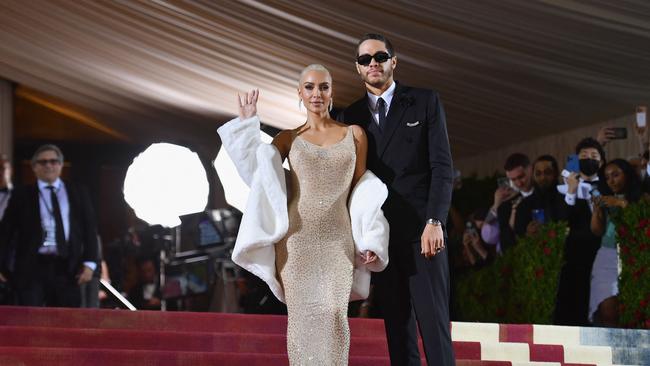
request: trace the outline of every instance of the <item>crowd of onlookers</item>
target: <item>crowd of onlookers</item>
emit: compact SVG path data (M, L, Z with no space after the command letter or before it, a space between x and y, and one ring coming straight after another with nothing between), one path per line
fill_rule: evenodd
M607 159L603 146L612 142L613 132L610 128L600 129L597 138L587 137L578 142L572 155L561 166L553 156L543 155L531 160L525 154L513 153L504 162L505 177L498 179L492 204L488 207L478 207L465 219L453 206L450 212L450 241L458 243L452 261L452 271L461 272L468 268L485 265L517 244L518 239L537 233L543 223L563 221L568 223L569 230L564 249L565 263L561 271L554 320L556 324L575 325L595 324L615 327L618 323L618 265L616 229L611 217L616 210L624 210L630 204L638 201L650 192L650 170L648 166L648 140L645 128L638 128L636 135L640 144L640 153L627 159Z

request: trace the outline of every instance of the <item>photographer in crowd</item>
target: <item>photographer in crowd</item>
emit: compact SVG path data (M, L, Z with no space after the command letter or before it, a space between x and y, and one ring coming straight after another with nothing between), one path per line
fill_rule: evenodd
M597 191L593 191L592 197L593 213L591 220L591 230L593 234L600 238L600 246L593 264L590 290L589 313L589 320L599 326L618 327L618 260L616 236L616 227L610 218L614 213L625 208L631 203L639 201L641 194L641 181L633 166L623 159L614 159L604 167L604 179L607 184L602 186L602 195Z
M535 187L533 194L522 200L517 209L515 220L515 232L517 237L521 237L537 233L541 225L547 222L555 222L567 219L566 205L564 202L564 198L557 190L557 186L559 175L559 171L558 164L555 158L549 155L542 155L536 159L533 165L533 180Z
M589 291L593 261L600 246L600 238L591 232L591 220L593 205L590 199L592 190L599 187L598 170L605 164L605 153L601 145L592 138L585 138L577 144L575 150L578 160L579 172L570 172L566 178L567 185L558 187L559 193L565 193L565 202L567 206L567 217L570 230L565 243L565 263L561 271L555 317L555 324L588 326L587 318L589 299Z
M462 253L465 267L481 266L490 262L495 257L495 251L493 246L487 246L481 238L480 232L485 222L485 218L487 214L488 209L478 209L469 216L462 238Z

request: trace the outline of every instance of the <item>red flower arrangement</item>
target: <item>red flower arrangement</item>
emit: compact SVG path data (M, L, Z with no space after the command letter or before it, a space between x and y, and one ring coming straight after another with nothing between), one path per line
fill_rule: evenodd
M550 223L543 226L535 235L523 238L513 247L491 265L467 273L456 282L456 304L462 320L469 321L546 324L552 324L560 271L563 264L564 247L567 231L567 223ZM476 293L484 295L478 301Z
M623 264L619 279L619 317L621 325L632 328L643 328L650 329L650 274L648 270L650 263L650 212L650 202L643 200L630 206L611 217L618 229L616 234L620 249L619 254Z

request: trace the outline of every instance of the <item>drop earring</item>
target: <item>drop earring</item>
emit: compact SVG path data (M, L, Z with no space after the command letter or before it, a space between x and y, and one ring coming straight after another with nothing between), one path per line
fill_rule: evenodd
M330 111L331 112L333 108L333 99L334 98L330 99L329 108L328 106L328 111Z
M298 102L299 110L300 111L302 111L302 99L299 99L299 104Z

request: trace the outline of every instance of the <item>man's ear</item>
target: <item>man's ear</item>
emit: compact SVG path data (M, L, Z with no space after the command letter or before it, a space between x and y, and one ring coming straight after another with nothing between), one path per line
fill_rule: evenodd
M394 70L396 68L397 62L397 56L393 56L395 57L391 58L391 68Z
M355 64L356 70L359 75L361 75L360 66L359 64L355 62Z

